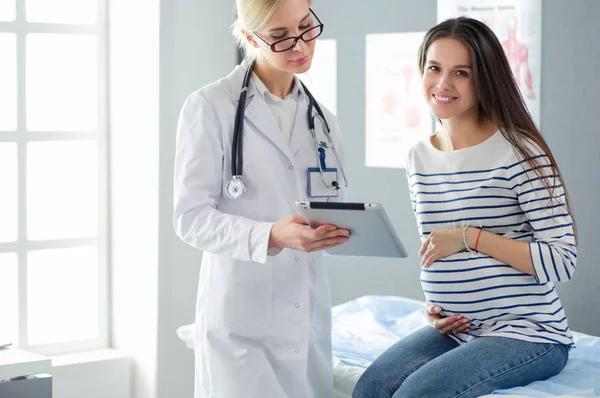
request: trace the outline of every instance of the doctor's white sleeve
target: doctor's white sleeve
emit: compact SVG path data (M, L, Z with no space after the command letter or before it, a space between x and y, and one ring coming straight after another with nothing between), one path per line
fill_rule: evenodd
M221 126L211 103L200 92L196 92L187 99L180 114L177 130L174 178L174 209L173 222L176 233L183 241L200 250L244 261L252 261L251 232L254 225L262 223L247 218L220 212L217 207L222 194L224 161ZM259 260L266 261L266 256L255 255ZM264 228L261 229L264 243Z
M251 261L264 264L266 263L268 252L268 246L271 230L274 224L275 223L263 222L258 222L252 226L250 233L250 253Z

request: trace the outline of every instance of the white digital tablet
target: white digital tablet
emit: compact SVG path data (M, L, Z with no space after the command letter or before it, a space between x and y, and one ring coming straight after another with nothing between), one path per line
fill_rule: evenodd
M362 256L406 258L408 255L403 245L397 235L382 205L377 203L315 202L296 202L296 206L312 229L324 224L331 224L350 230L350 238L348 242L326 250L326 254L335 255Z

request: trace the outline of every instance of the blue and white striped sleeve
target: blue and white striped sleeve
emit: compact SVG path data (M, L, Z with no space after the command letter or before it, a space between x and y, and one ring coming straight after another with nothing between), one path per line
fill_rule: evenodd
M416 217L416 197L413 191L410 180L409 170L407 168L406 173L408 184L409 191L410 195L411 205L413 212L415 215Z
M412 147L407 156L406 165L405 170L406 168L406 176L410 195L411 205L413 212L416 218L416 198L411 182L411 176L410 178L411 172L411 167L413 163L412 160L413 154L413 150ZM418 224L418 219L417 222Z
M413 211L417 225L418 234L422 243L427 238L423 234L422 230L419 226L419 220L417 216L417 197L415 193L414 189L416 189L411 182L411 171L413 163L412 161L413 151L412 147L408 155L407 159L406 170L406 175L410 197L411 207Z
M566 206L566 197L562 182L551 170L549 158L543 153L537 157L540 167L541 177L537 175L527 162L521 163L522 167L514 167L515 173L511 179L513 191L517 194L520 206L532 228L534 241L530 243L530 252L537 282L543 284L550 282L564 282L570 280L574 273L576 264L577 256L576 244L574 232L573 219ZM542 180L546 180L552 191L552 195L548 191Z

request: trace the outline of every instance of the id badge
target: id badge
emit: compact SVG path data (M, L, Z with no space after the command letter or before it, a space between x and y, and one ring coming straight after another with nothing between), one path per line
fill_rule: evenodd
M321 198L338 197L338 189L329 189L324 186L319 168L314 167L312 168L308 168L307 183L307 194L308 198ZM334 181L338 181L337 172L337 168L326 168L322 171L326 182L330 185Z

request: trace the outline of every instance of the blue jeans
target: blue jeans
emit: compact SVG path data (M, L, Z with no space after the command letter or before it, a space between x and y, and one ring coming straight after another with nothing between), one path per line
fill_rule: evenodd
M387 350L368 367L359 380L353 393L353 398L448 397L475 397L487 394L497 390L527 385L532 382L547 379L559 373L567 362L569 347L561 344L532 343L503 337L480 337L465 344L460 345L447 335L442 335L435 328L427 326L402 339Z

